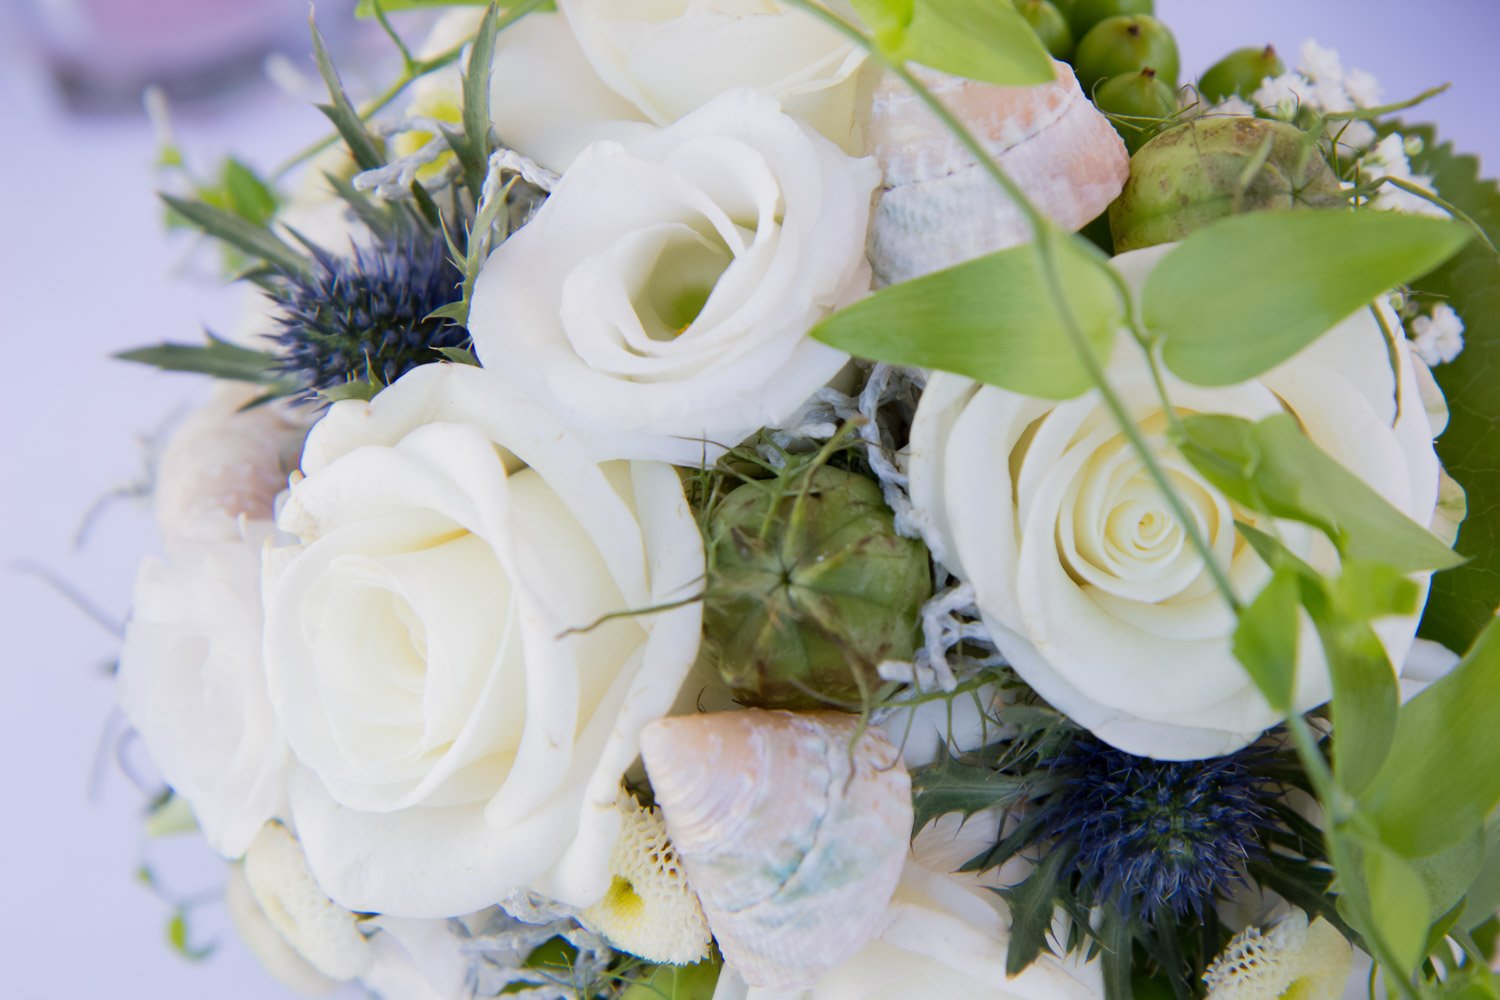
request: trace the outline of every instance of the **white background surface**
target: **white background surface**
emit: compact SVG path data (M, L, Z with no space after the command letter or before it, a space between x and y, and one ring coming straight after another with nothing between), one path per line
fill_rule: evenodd
M85 548L73 548L73 535L95 498L142 473L142 439L202 393L202 383L108 360L111 352L165 339L192 340L203 325L227 327L235 315L238 293L177 275L186 246L163 235L152 183L153 137L142 119L69 119L55 106L28 55L30 46L0 8L0 425L0 638L0 999L69 1000L76 997L270 999L284 995L231 936L217 903L199 910L198 938L221 943L213 959L193 966L172 954L163 937L170 909L131 877L150 851L139 833L142 797L107 761L92 778L113 695L105 673L117 640L17 566L39 564L67 579L118 620L126 613L136 562L155 546L149 518L138 505L118 504L105 510ZM1293 63L1299 40L1311 36L1342 51L1346 64L1374 71L1393 100L1449 79L1457 86L1421 113L1500 169L1500 0L1158 0L1181 44L1185 80L1235 46L1273 41ZM320 115L266 91L213 114L179 119L182 143L205 166L230 147L265 166L321 133ZM178 843L160 865L174 892L187 896L213 886L213 865Z

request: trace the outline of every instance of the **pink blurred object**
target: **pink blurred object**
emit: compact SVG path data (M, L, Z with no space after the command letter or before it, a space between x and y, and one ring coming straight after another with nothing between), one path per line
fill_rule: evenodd
M258 75L265 55L291 41L305 39L306 0L23 0L23 17L30 22L42 58L66 100L75 109L107 111L138 107L142 88L157 84L178 102L214 96Z

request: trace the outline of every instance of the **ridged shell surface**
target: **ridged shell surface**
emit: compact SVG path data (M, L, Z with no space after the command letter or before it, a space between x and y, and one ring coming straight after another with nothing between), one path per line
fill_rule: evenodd
M876 87L867 122L868 147L884 172L884 188L876 207L868 247L876 279L889 285L1029 241L1031 234L1024 217L974 157L901 81L888 74ZM1129 158L1122 140L1106 117L1085 97L1070 67L1057 62L1058 76L1053 83L1028 87L1001 87L912 67L917 76L958 117L1043 214L1071 231L1080 228L1104 211L1122 189L1128 175Z
M909 850L912 813L909 776L895 748L877 731L868 729L855 740L859 718L846 714L751 710L665 718L652 723L642 734L642 755L669 832L726 960L752 986L774 989L805 987L857 952L878 932Z

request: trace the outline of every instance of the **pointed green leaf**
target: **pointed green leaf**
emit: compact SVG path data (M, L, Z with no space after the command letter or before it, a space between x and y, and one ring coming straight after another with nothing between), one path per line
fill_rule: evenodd
M378 141L368 130L347 96L317 24L310 11L309 23L317 66L330 94L331 104L317 106L333 123L361 170L375 169L385 164Z
M1028 792L1028 784L1022 780L987 767L970 765L953 758L945 756L933 764L917 769L912 776L914 831L919 831L936 818L951 813L960 813L966 818L989 807L1014 805Z
M1410 858L1434 854L1472 834L1500 804L1500 727L1495 724L1496 706L1500 706L1500 624L1494 619L1458 666L1416 696L1402 709L1387 762L1367 797L1367 810L1387 843Z
M1052 399L1074 398L1093 387L1088 372L1072 347L1062 316L1051 298L1035 246L1027 245L1006 250L881 290L826 319L811 332L816 339L854 355L895 364L934 368L963 375L1019 393ZM1116 338L1123 313L1118 293L1095 249L1069 237L1055 242L1058 269L1071 313L1098 357L1106 357Z
M206 234L247 254L271 264L291 274L306 274L312 270L311 261L265 227L253 224L233 213L201 202L184 199L163 193L160 197L172 211Z
M1452 256L1471 238L1471 231L1454 221L1391 212L1330 210L1255 213L1229 217L1195 232L1163 258L1149 277L1143 294L1142 315L1149 330L1163 338L1163 358L1168 368L1185 380L1202 385L1226 385L1252 379L1288 359L1388 289L1426 274Z
M317 395L328 402L332 403L347 400L369 401L375 397L383 387L371 381L361 380L352 380L343 384L319 391Z
M1056 72L1053 60L1032 29L1010 3L987 0L852 0L852 6L874 33L876 44L887 57L900 62L915 62L941 72L1000 85L1032 85L1052 82Z
M1341 465L1305 436L1291 415L1279 414L1253 424L1239 417L1216 415L1189 415L1183 419L1185 438L1178 446L1194 467L1227 495L1253 510L1314 525L1328 535L1345 558L1381 563L1403 573L1449 568L1463 560L1429 531L1393 507L1361 479Z
M1394 971L1404 978L1410 976L1424 956L1432 906L1421 877L1409 862L1379 842L1360 839L1363 858L1363 874L1367 885L1375 932L1390 950L1399 967Z
M1270 580L1240 616L1233 637L1233 651L1269 704L1285 715L1292 710L1301 604L1299 574L1289 566L1278 566Z
M464 136L463 149L454 148L465 174L466 182L476 203L481 196L490 150L489 134L491 126L490 103L490 83L498 26L499 6L492 2L485 13L472 44L463 82L462 120Z
M1461 528L1456 548L1471 560L1455 570L1435 577L1423 621L1423 634L1453 649L1465 649L1488 623L1500 600L1500 447L1500 392L1496 392L1495 373L1500 370L1500 261L1477 240L1434 273L1412 284L1425 300L1447 302L1460 314L1466 327L1465 348L1454 362L1436 367L1433 374L1446 395L1451 413L1448 425L1436 444L1445 469L1462 485L1469 498L1469 514ZM1424 138L1424 149L1412 157L1413 170L1433 178L1433 186L1484 229L1492 243L1500 243L1500 185L1482 175L1480 162L1472 155L1459 155L1451 144L1440 142L1432 127L1398 127L1404 136Z
M229 208L236 214L255 225L267 226L274 217L278 201L270 186L250 168L238 159L231 157L224 162L221 173L221 185L227 198Z
M1002 892L1011 910L1010 940L1007 947L1006 974L1015 977L1037 959L1046 944L1046 937L1052 926L1059 886L1068 871L1073 855L1072 847L1059 845L1049 851L1022 883Z
M277 359L271 354L241 347L210 336L206 345L196 345L165 343L157 346L135 349L114 355L118 359L152 366L168 371L203 374L226 380L272 385L281 380Z
M479 367L479 361L471 350L453 347L441 347L433 349L449 362Z

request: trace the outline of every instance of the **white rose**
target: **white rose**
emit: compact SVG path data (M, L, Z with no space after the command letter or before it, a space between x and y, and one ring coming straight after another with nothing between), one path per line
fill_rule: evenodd
M1046 952L1015 978L1004 973L1009 939L1009 915L1005 903L993 889L1012 883L1030 869L1020 862L982 874L954 874L966 861L994 845L997 817L983 812L965 821L957 813L944 816L918 834L879 933L864 949L822 977L809 991L788 994L745 987L737 975L726 968L714 1000L1038 1000L1095 1000L1103 994L1102 974L1098 962L1082 962L1074 955L1061 960Z
M560 0L559 5L598 76L658 126L672 123L730 90L749 86L782 103L787 111L849 151L859 150L855 129L860 70L866 53L843 34L806 13L771 0ZM828 4L847 17L852 14L845 2Z
M871 160L851 158L752 91L742 89L627 147L605 142L591 147L571 168L536 217L492 254L477 279L469 325L481 361L521 385L572 428L611 438L602 450L611 457L650 458L692 465L761 427L782 421L844 366L848 356L807 338L809 328L834 308L868 290L870 277L863 249L872 193L880 177Z
M666 604L694 595L704 570L701 540L674 469L657 463L596 463L549 415L494 375L468 366L441 364L414 369L370 402L335 403L309 436L301 480L292 487L279 522L303 544L267 553L266 659L272 701L298 762L290 779L292 817L315 876L334 901L352 910L431 918L474 912L523 885L577 906L594 903L609 885L608 860L620 819L614 803L620 778L637 756L640 727L668 711L696 654L701 620L699 605L621 618L575 633L605 615Z
M147 559L139 569L133 607L120 656L116 698L170 786L188 802L209 844L225 857L240 857L264 822L280 811L285 797L286 750L268 697L261 657L261 547L274 531L269 521L237 521L227 514L210 512L196 517L191 529L166 536L167 560Z
M935 556L975 587L984 622L1017 672L1049 702L1106 741L1128 752L1167 759L1189 759L1233 752L1279 721L1229 649L1234 620L1168 508L1095 392L1058 404L940 374L930 380L913 424L910 454L911 493ZM1438 493L1438 466L1408 350L1397 350L1402 411L1395 413L1396 384L1382 330L1363 309L1286 363L1252 382L1210 390L1167 378L1168 395L1180 409L1258 419L1285 411L1294 414L1313 441L1400 510L1425 526L1432 521ZM1174 481L1241 598L1254 597L1270 572L1235 531L1234 518L1257 520L1231 504L1166 443L1158 398L1137 348L1122 333L1106 373ZM1327 667L1309 624L1300 644L1296 705L1311 708L1330 697ZM1306 526L1278 521L1285 542L1322 572L1337 569L1337 555L1325 538ZM1402 664L1415 632L1416 616L1381 619L1375 626L1393 663ZM1116 257L1114 263L1138 294L1153 266L1171 247L1157 247Z

